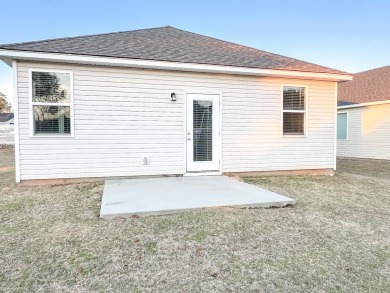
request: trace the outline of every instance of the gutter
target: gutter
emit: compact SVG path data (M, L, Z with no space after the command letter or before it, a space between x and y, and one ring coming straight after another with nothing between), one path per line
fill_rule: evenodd
M390 104L390 100L383 100L385 101L371 102L355 104L350 105L338 106L337 109L344 109L355 108L368 106L372 106L384 104Z

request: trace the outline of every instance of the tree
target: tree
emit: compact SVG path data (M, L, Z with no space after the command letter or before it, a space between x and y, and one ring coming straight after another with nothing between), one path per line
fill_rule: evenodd
M7 96L4 94L0 92L0 113L5 112L10 112L12 107L12 106L7 100Z

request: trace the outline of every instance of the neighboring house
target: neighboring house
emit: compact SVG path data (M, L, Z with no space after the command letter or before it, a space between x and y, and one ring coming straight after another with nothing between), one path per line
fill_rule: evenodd
M390 66L383 67L354 74L353 81L341 82L338 86L338 143L337 152L338 156L347 157L381 159L390 160Z
M329 172L335 169L336 119L337 82L352 79L350 75L344 72L170 27L150 29L5 45L0 45L0 58L13 67L15 80L16 149L16 180L153 175L190 175L283 170L321 170Z
M1 125L8 126L14 125L14 113L0 113L0 127L1 129Z
M0 113L0 144L14 144L14 113Z

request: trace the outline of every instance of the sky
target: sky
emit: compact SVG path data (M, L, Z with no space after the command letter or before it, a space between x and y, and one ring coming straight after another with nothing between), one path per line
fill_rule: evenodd
M229 41L337 69L353 73L390 65L390 1L386 0L309 0L270 0L266 1L260 0L187 1L183 0L144 1L88 0L47 1L39 0L1 0L0 11L0 44L23 42L63 37L67 37L164 26L168 25L193 32ZM13 98L12 91L12 69L0 60L0 92L6 94L11 102Z

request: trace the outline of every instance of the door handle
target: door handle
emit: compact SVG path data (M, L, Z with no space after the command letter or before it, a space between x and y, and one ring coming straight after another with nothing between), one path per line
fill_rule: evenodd
M191 137L188 137L187 140L190 141L191 139Z

